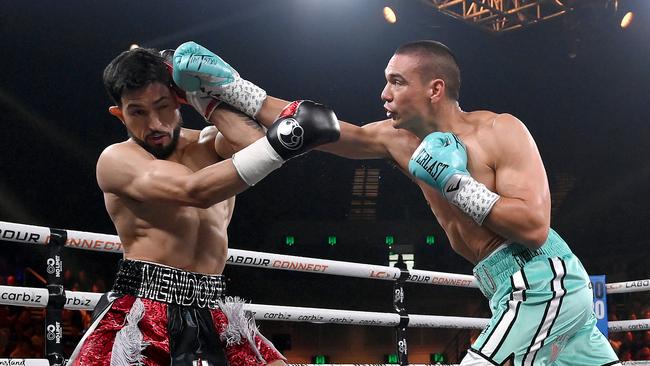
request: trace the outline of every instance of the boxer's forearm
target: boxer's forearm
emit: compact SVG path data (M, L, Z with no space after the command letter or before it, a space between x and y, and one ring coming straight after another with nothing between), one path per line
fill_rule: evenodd
M183 194L179 195L188 204L196 207L207 208L211 207L217 203L232 197L240 193L249 187L242 179L233 164L231 158L217 164L211 165L196 172L185 179L186 183L183 186Z
M390 158L388 151L385 146L372 129L360 127L349 123L340 121L341 133L340 139L334 143L324 145L318 148L319 150L350 159L375 159Z
M210 117L210 121L216 126L232 149L236 152L256 141L265 135L262 128L253 120L249 117L228 107L220 107L214 111Z
M260 109L256 116L257 121L266 127L268 127L273 123L280 113L285 106L291 102L284 100L275 97L267 96Z
M382 141L378 137L377 129L369 125L363 128L347 122L340 121L341 134L340 138L337 142L321 146L316 149L351 159L370 159L389 158L388 153ZM280 112L289 102L275 97L267 96L261 108L256 117L259 122L268 128L275 120Z

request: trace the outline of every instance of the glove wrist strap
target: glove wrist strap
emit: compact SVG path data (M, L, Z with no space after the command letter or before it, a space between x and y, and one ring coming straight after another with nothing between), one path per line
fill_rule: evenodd
M237 77L233 82L221 87L222 91L216 97L253 118L255 117L261 108L267 94L265 90L246 80Z
M483 184L477 181L469 175L461 174L455 174L446 182L443 192L444 196L453 204L466 214L472 218L477 224L481 225L500 196L490 190Z

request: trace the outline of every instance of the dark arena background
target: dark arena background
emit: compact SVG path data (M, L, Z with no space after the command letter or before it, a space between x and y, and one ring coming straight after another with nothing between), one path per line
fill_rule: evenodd
M547 171L552 197L552 227L564 237L591 275L606 275L606 282L641 287L644 291L608 295L608 321L650 319L649 272L650 239L650 0L397 1L357 0L119 1L3 1L0 5L0 34L2 38L0 113L3 140L0 146L0 221L115 235L95 178L95 164L104 147L127 138L123 125L106 111L110 104L101 82L102 70L116 55L134 45L166 50L192 39L219 54L245 78L263 87L271 95L289 100L310 99L332 106L340 119L359 125L386 118L380 98L386 63L399 45L412 40L431 39L443 42L454 51L463 74L459 105L466 111L483 109L512 114L522 120L535 138ZM317 151L295 159L238 197L229 232L229 248L388 266L399 252L421 270L471 274L472 265L454 253L418 187L388 161L348 160ZM258 304L394 313L392 281L227 265L228 293ZM294 363L398 363L395 328L275 320L257 320L261 330ZM0 358L46 358L45 309L1 304L0 309ZM404 287L407 313L486 318L490 316L487 302L476 289L407 283ZM408 328L409 361L413 363L458 363L480 330L445 328ZM104 292L111 287L120 254L66 248L62 249L64 288L75 291ZM1 233L0 286L46 287L47 247L14 242L6 230ZM608 334L621 360L650 360L650 328L647 321L636 330ZM67 358L89 323L91 311L63 310L62 319L64 354ZM206 124L192 108L182 107L186 127L201 129ZM486 11L463 17L462 4ZM384 7L390 7L397 21L385 18Z

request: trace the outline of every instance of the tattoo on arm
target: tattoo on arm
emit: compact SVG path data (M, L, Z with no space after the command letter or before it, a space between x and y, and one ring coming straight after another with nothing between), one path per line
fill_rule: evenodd
M246 118L245 121L246 124L251 127L259 131L263 131L263 130L260 124L255 120L251 118Z

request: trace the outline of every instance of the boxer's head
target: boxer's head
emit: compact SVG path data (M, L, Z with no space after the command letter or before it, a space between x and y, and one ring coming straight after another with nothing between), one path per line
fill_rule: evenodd
M460 81L460 71L454 56L446 46L436 41L423 40L404 44L398 48L385 69L386 84L381 95L388 116L394 120L396 128L409 128L430 116L435 110L437 104L446 101L457 102L459 97Z
M127 129L128 135L137 143L157 158L164 159L172 154L177 144L182 124L182 120L179 111L179 104L173 91L170 87L172 83L171 76L163 59L155 50L137 48L121 53L104 70L103 79L106 90L115 104L108 109L111 114L120 119Z

